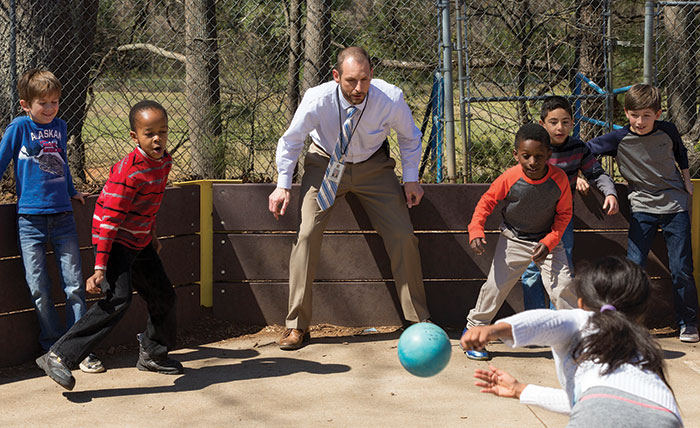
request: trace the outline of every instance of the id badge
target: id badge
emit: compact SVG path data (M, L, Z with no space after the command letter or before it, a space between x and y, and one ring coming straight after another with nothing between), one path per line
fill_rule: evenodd
M328 180L332 181L339 185L345 168L345 164L337 161L333 161L331 165L329 171Z

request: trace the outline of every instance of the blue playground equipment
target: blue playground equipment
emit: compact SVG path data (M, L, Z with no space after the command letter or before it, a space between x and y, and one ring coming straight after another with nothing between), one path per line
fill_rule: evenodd
M575 76L575 87L573 95L575 101L573 106L574 114L574 121L575 125L573 131L573 136L578 138L580 134L580 125L581 121L587 122L596 125L607 128L611 126L614 129L621 129L622 126L599 120L581 115L581 98L575 98L581 95L582 83L586 84L595 91L604 96L608 94L606 91L590 79L580 72L577 72ZM612 93L615 94L623 93L630 89L631 86L626 86L617 89L613 89Z
M421 132L424 136L428 120L432 115L432 124L428 140L428 144L424 152L419 171L419 179L421 178L429 159L433 164L431 170L436 172L436 183L443 182L443 174L442 170L443 162L444 124L444 79L439 71L433 72L433 82L430 99L425 112L421 128Z

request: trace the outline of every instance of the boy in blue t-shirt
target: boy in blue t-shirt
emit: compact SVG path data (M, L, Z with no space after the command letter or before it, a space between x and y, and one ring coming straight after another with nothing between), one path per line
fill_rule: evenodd
M674 291L674 307L676 319L680 329L680 340L684 342L700 342L697 326L698 303L696 285L694 281L689 210L693 189L688 168L687 150L676 127L672 123L659 120L661 113L661 98L659 89L647 84L638 84L631 87L624 97L625 112L630 124L622 128L591 140L587 144L593 153L615 156L621 175L627 180L631 213L627 257L642 267L646 265L649 250L658 228L662 229L667 249Z
M84 203L84 196L74 188L66 157L67 141L67 127L63 120L56 118L62 86L52 72L32 69L22 75L18 83L21 108L26 112L26 116L17 117L7 127L0 143L0 177L13 160L17 199L19 245L27 282L40 324L39 343L45 351L85 313L86 305L81 266L80 251L75 221L72 212L71 198ZM51 297L51 283L46 265L47 246L50 241L53 248L66 298L66 326L61 323ZM104 371L103 364L93 355L89 355L80 365L81 370L91 373Z

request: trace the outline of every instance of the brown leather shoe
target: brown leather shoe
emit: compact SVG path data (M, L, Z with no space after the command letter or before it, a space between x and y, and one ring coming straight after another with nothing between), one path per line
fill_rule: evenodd
M310 340L310 336L309 332L301 329L296 329L288 328L283 335L279 342L280 349L285 350L295 350L301 348L304 344Z

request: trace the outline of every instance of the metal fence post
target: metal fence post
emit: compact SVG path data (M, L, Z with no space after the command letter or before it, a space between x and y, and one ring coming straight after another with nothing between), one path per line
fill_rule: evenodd
M457 38L456 43L458 71L459 102L460 110L460 124L461 140L465 151L464 160L464 178L469 177L469 154L467 150L467 135L465 119L466 115L464 98L465 94L465 80L464 65L465 57L464 53L465 47L463 43L463 32L464 18L462 14L461 4L463 0L456 0L455 5L456 9L456 32Z
M652 57L654 45L654 19L655 1L645 1L645 8L644 43L643 70L644 83L652 85L654 80L653 71Z
M10 28L9 58L10 74L10 86L12 107L10 111L15 112L19 102L19 98L17 90L17 75L16 52L16 7L15 0L10 0L9 8Z
M456 178L455 167L455 149L454 126L453 92L452 87L452 50L450 24L450 13L449 0L439 3L442 10L442 34L443 56L444 102L445 136L446 145L447 173L447 182L454 183Z

